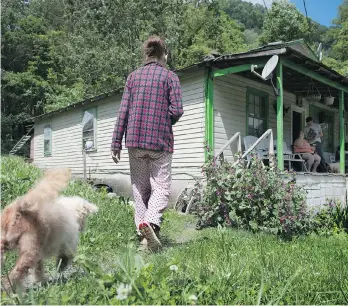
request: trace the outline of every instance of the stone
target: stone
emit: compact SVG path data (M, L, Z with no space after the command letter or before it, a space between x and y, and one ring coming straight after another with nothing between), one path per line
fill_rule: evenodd
M108 192L107 197L112 198L116 198L117 196L117 194L112 192L113 193L109 193Z

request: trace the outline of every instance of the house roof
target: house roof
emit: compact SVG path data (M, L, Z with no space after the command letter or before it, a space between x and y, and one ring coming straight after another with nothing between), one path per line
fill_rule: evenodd
M77 107L90 104L114 95L119 94L121 93L123 89L119 88L119 89L111 91L92 97L86 99L69 105L65 107L60 108L56 110L48 112L30 119L28 120L35 121L39 120L43 118L44 118L61 113Z
M285 58L290 60L295 64L315 72L323 77L327 78L348 88L348 79L337 72L320 62L317 56L303 39L287 42L274 42L246 52L225 55L215 54L206 56L203 61L176 71L179 76L184 74L189 70L196 68L208 67L212 67L216 69L221 69L244 64L255 64L256 60L268 60L273 55L280 55ZM308 86L306 78L304 75L290 69L286 69L283 73L284 89L296 93L305 93ZM89 104L123 92L123 88L118 89L90 98L84 100L45 114L30 119L36 121L80 106ZM257 77L248 70L239 74L259 82L261 81ZM327 90L327 85L314 81L315 86L320 90ZM330 91L333 96L338 96L338 90L330 88ZM348 96L346 92L345 101L348 101Z
M273 42L263 46L253 49L249 50L249 51L244 53L244 54L248 54L263 51L265 52L284 48L288 48L299 52L305 56L315 61L319 62L319 58L318 57L309 46L303 39L298 39L300 40L296 40L287 42L277 41L279 42ZM228 54L226 57L229 58Z

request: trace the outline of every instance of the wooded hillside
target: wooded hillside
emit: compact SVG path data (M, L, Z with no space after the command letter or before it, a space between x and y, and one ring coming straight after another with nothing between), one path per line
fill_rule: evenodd
M298 11L294 5L282 0L275 1L270 9L239 0L101 0L31 0L28 4L21 0L3 0L1 13L2 69L1 122L2 134L1 147L3 153L7 153L23 134L20 124L26 119L73 103L85 98L122 87L129 72L142 63L141 43L151 34L157 34L164 37L170 50L169 67L176 69L201 61L203 57L213 51L224 53L232 53L244 51L274 41L305 38L315 50L321 41L324 48L324 62L348 77L348 0L343 0L332 26L328 28L308 19Z

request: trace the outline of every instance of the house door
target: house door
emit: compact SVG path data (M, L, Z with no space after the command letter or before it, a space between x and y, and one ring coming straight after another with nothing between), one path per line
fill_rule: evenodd
M293 110L292 113L292 145L297 138L298 138L299 134L302 129L303 117L302 118L303 114L304 113Z

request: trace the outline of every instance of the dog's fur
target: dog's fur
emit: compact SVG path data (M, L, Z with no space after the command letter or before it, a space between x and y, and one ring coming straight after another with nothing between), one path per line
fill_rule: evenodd
M98 208L93 204L79 197L59 197L59 193L66 187L70 178L70 171L65 169L59 169L46 171L44 178L38 182L35 187L25 195L15 200L3 210L1 217L1 261L3 261L3 256L5 251L13 249L18 249L19 253L19 257L14 268L8 276L12 286L20 286L25 277L28 273L29 269L32 269L35 281L41 281L44 275L43 260L55 255L62 271L70 262L75 254L79 239L79 234L85 227L86 218L89 214L97 212ZM10 285L5 278L3 285L8 288Z
M332 163L328 164L330 168L332 173L340 173L340 163Z

